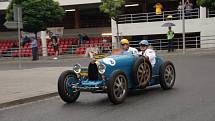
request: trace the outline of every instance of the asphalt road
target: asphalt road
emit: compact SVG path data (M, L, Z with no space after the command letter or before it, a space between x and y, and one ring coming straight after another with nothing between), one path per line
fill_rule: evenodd
M73 104L66 104L61 101L59 97L55 97L48 99L31 103L0 110L0 121L215 121L215 94L214 96L215 88L215 55L208 55L204 56L189 56L167 57L174 62L176 69L177 76L175 85L172 90L164 91L158 86L141 91L131 93L123 104L117 105L112 105L105 94L100 94L82 93L82 94L77 102Z

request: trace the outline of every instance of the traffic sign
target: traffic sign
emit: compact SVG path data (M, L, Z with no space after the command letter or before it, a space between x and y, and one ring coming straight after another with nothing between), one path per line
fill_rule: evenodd
M21 5L14 5L13 10L13 16L14 20L12 21L19 21L17 20L22 21L22 9Z
M4 24L5 27L9 29L17 29L18 27L18 22L12 21L6 21ZM21 21L20 23L20 29L24 28L23 27L23 25Z

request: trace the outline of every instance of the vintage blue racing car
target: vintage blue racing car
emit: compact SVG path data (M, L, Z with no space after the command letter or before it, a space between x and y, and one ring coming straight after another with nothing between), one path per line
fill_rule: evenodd
M73 70L69 70L62 72L58 80L58 92L62 100L68 103L71 103L76 101L80 95L80 91L87 91L95 93L107 93L109 99L113 104L117 104L122 103L125 99L127 95L128 91L142 89L146 88L147 86L151 86L160 84L163 89L171 89L175 83L175 79L176 75L174 66L172 62L168 61L164 61L158 55L156 58L156 63L153 68L149 61L144 58L143 56L139 56L130 54L124 55L120 54L118 55L113 55L100 59L91 61L87 67L83 67L79 64L74 64Z

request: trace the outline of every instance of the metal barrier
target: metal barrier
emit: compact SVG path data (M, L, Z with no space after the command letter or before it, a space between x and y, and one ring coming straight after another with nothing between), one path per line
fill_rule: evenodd
M165 21L167 17L167 16L171 15L173 17L172 20L178 20L182 19L182 11L176 10L172 11L163 11L162 14L157 14L154 12L145 13L129 14L119 15L119 24L133 23L146 22L161 21ZM199 12L199 8L194 8L196 9L189 10L185 10L185 19L193 19L198 18L200 17Z
M215 17L215 10L210 10L209 8L208 13L208 17Z
M87 44L84 45L86 46L80 45L81 46L75 45L68 45L67 47L63 46L59 46L59 54L62 55L84 55L86 51L86 49L91 47L95 47L99 49L99 52L97 53L109 53L112 49L112 44L110 43L101 43L101 45L96 45L88 44L90 45L86 47ZM19 57L19 48L17 47L15 48L9 48L9 49L5 51L1 51L1 48L0 51L0 57ZM32 55L32 49L30 48L24 48L22 47L20 51L20 56L23 57L31 57ZM47 46L47 56L54 56L54 50L52 46L48 45ZM38 49L38 55L41 56L43 55L43 49L44 48L40 47ZM102 44L106 44L105 46ZM44 49L46 49L45 47Z
M191 37L186 37L186 39L185 43L186 49L193 48L208 48L215 47L215 35L211 36L203 36L199 37L201 36ZM167 50L168 46L168 40L166 39L156 39L152 40L149 40L151 46L156 50ZM183 47L183 39L181 38L174 38L173 43L174 50L175 49L182 49ZM139 46L138 45L139 41L132 41L130 45L133 47L134 47L138 48Z
M214 48L215 46L215 35L211 35L213 36L200 36L190 37L186 37L185 46L186 44L186 49L193 48ZM66 47L62 46L61 48L60 46L60 54L63 55L85 55L86 49L87 48L91 46L86 47L88 46L85 45L87 44L79 46L77 45L70 45ZM156 50L167 50L168 46L168 40L166 39L156 39L152 40L149 40L150 45ZM19 57L19 52L18 48L12 48L8 50L3 52L2 55L0 52L0 57ZM94 43L93 47L97 47L99 49L99 53L109 53L112 49L111 43L101 43L101 45L95 45ZM182 38L174 38L173 43L174 49L182 49L183 47L183 42ZM21 51L21 57L30 57L32 56L32 52L31 48L22 48ZM140 42L138 41L131 41L130 44L130 46L137 48L139 48L138 43ZM50 49L50 48L52 49L48 51L48 56L52 56L54 55L54 51L49 44L48 48ZM38 54L41 56L42 56L42 48L39 48ZM106 44L105 46L102 44Z

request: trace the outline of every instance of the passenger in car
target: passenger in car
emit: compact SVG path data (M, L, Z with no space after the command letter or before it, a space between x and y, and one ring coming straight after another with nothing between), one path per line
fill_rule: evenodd
M140 55L144 56L147 60L149 60L152 66L153 68L156 62L156 58L155 60L156 57L156 54L154 50L149 48L149 42L146 40L142 40L139 44L141 52L139 52L139 56Z

